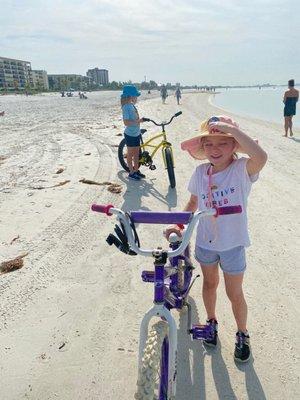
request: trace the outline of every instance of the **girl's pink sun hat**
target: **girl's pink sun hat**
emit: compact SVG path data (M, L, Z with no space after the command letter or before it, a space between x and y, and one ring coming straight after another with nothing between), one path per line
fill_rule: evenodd
M203 147L202 139L205 137L219 136L220 137L234 138L232 134L224 132L218 130L213 128L215 122L222 122L232 126L233 127L239 128L238 124L233 120L230 117L222 115L224 116L214 116L202 122L200 126L200 135L193 138L185 141L181 143L181 149L188 151L191 156L196 159L202 160L206 159ZM235 151L244 153L242 148L237 141L237 146Z

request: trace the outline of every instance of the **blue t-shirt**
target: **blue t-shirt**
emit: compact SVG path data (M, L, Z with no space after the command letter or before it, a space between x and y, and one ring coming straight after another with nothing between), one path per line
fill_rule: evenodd
M139 118L137 110L135 106L131 103L127 103L122 106L123 120L136 120ZM140 135L140 125L138 122L138 124L126 127L124 133L129 136L134 136L136 137Z

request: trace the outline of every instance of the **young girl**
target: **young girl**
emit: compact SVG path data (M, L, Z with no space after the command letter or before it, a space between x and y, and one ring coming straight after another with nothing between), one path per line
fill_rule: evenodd
M266 163L267 156L264 150L253 140L240 130L237 124L228 117L220 116L211 118L201 124L201 135L181 143L181 148L188 151L192 157L200 160L207 159L208 163L199 165L194 172L189 182L188 189L191 194L190 198L184 210L194 212L205 208L235 205L242 205L242 213L238 214L207 218L201 219L198 226L196 242L195 255L201 266L203 277L202 295L207 314L207 324L212 325L214 329L214 336L212 340L206 340L206 345L217 346L218 325L216 313L216 292L219 281L219 275L218 264L223 271L227 296L230 300L237 327L236 340L234 356L237 361L246 362L250 356L250 348L249 335L247 329L247 305L245 301L242 286L244 273L246 268L245 249L250 244L247 227L247 199L253 182L257 180L259 172ZM172 231L180 235L180 229L175 226L169 226L166 232L167 238ZM242 152L248 154L248 158L237 158L236 152Z
M121 102L123 118L124 125L126 126L124 133L125 140L127 148L127 162L129 169L129 179L135 180L137 181L146 176L139 172L139 163L140 141L141 136L140 133L140 123L144 122L142 117L140 120L138 112L135 106L137 101L137 97L140 96L140 93L135 86L131 85L126 85L123 87L123 91L121 95Z

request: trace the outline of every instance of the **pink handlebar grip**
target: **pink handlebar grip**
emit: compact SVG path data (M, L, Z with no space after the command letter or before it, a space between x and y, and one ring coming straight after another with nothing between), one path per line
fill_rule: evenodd
M235 214L240 213L242 212L242 208L241 205L235 205L237 206L232 206L216 207L216 217L220 216L218 215L222 215Z
M108 205L104 205L92 204L91 208L92 210L93 211L101 213L105 213L106 215L110 216L113 215L109 212L110 208L113 208L114 206L110 204Z

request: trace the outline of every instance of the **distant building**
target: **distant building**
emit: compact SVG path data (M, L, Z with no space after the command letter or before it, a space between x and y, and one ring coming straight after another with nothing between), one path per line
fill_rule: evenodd
M49 86L47 72L43 70L32 70L31 73L33 85L35 89L43 89L48 90L49 88Z
M88 89L92 82L92 80L90 77L74 74L48 74L49 89L54 90L68 90L72 89L77 90L83 90Z
M0 57L0 88L11 89L24 89L28 86L32 88L33 84L31 73L31 62L16 59L12 59L3 57Z
M91 78L94 83L98 85L105 85L109 84L109 81L108 70L104 69L100 69L96 67L97 68L91 69L89 69L86 74L87 76Z

